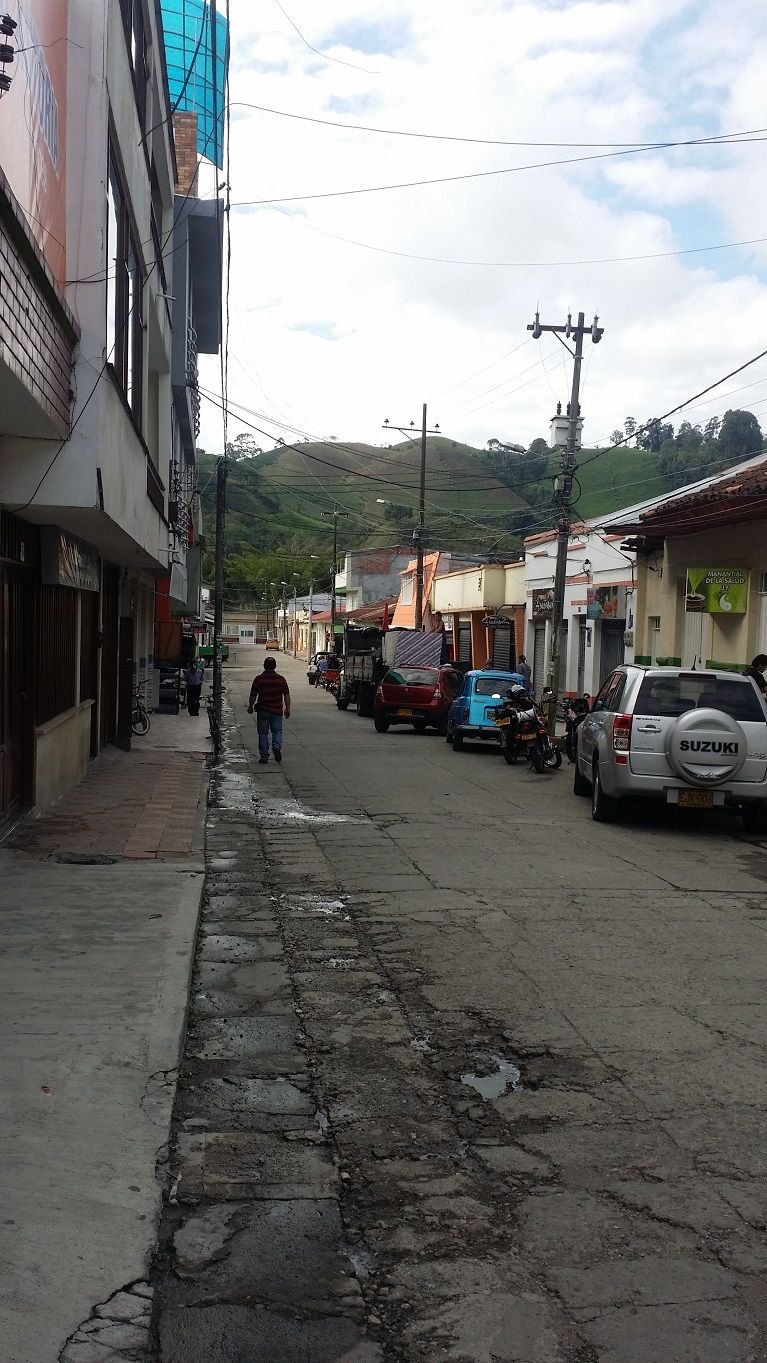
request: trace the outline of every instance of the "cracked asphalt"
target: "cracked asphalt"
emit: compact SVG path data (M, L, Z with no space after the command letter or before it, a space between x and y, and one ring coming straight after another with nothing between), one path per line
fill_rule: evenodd
M282 766L257 767L255 726L244 710L250 672L227 670L228 747L210 789L205 902L169 1160L170 1185L153 1285L161 1363L762 1363L767 1355L765 1144L767 917L765 845L740 836L734 821L642 811L612 827L592 824L588 803L573 797L569 769L541 776L503 764L495 748L454 753L439 737L395 729L384 735L307 686L302 664L279 659L294 692Z

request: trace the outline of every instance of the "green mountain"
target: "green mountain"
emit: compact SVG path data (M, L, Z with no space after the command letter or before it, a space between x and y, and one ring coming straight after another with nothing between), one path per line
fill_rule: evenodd
M331 441L281 445L264 452L244 452L237 441L228 468L227 507L227 583L233 595L266 590L264 585L287 577L302 591L312 580L328 580L333 538L333 507L338 509L338 549L411 543L418 516L420 439L385 446ZM425 512L427 546L480 554L515 555L525 537L553 524L552 481L559 469L560 457L539 439L524 454L509 446L482 450L441 437L428 437ZM580 451L574 493L576 517L586 519L662 494L718 465L736 463L738 458L684 423L675 438L671 427L663 427L660 449L626 448ZM199 482L208 548L205 572L212 573L217 457L198 450Z

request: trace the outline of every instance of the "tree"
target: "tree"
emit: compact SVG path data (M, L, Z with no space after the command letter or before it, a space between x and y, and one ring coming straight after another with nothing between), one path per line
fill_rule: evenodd
M628 443L630 443L637 429L637 422L635 418L629 415L624 422L624 428Z
M763 440L761 428L755 416L746 410L729 409L722 420L717 444L721 455L732 462L738 462L761 452Z
M228 444L227 453L231 459L236 460L255 457L263 453L262 448L258 445L254 436L248 432L241 432Z
M713 416L706 424L704 428L704 435L707 442L712 443L718 439L721 426L721 418L717 416Z
M610 441L612 445L617 445L624 439L624 433L620 428L616 428L611 432Z

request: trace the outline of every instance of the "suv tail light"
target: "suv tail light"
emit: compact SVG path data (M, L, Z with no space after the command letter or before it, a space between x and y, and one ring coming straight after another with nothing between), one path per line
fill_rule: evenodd
M629 751L630 747L632 723L632 716L629 714L617 714L614 719L612 735L613 749L616 752L625 752Z

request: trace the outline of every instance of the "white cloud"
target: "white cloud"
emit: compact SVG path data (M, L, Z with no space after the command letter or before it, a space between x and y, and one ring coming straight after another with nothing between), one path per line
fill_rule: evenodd
M763 348L767 289L764 250L597 265L548 266L541 263L642 255L763 234L765 195L759 147L661 152L427 187L291 203L289 216L272 208L232 211L232 397L273 418L258 423L276 435L280 419L317 434L379 441L381 421L416 418L424 398L447 433L481 445L492 435L524 440L546 433L554 400L565 395L569 376L558 355L543 368L535 342L467 384L458 383L524 341L537 304L544 319L560 320L569 309L599 310L607 332L590 359L583 401L588 439L603 439L629 413L640 419L657 414ZM386 127L535 141L628 142L703 135L758 125L766 42L760 2L741 0L737 16L719 0L703 6L667 0L508 4L501 0L381 0L360 52L352 46L359 0L294 0L285 6L313 46L341 32L346 44L327 48L331 55L380 73L372 76L312 55L275 7L230 0L233 48L232 97L282 110ZM232 123L232 202L452 175L587 154L587 149L487 147L357 133L238 109ZM531 262L517 269L437 264L342 244L327 232L398 252L476 261ZM204 403L202 444L221 446L215 411ZM370 31L384 35L395 33L394 53L370 51ZM204 362L204 386L217 388L217 364Z

